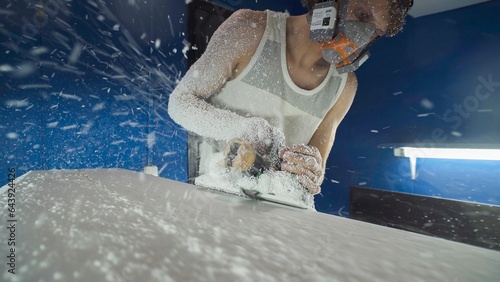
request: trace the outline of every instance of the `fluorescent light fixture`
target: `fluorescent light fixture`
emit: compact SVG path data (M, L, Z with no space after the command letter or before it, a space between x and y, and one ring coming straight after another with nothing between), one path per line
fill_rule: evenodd
M462 0L458 1L454 0L441 0L437 1L433 0L419 0L414 2L414 6L409 10L409 15L413 17L419 17L437 13L448 11L455 9L477 4L483 2L487 2L487 0Z
M414 147L399 147L394 149L394 155L401 157L407 157L410 159L411 173L412 180L416 180L416 158L427 158L450 159L475 160L500 160L500 149L484 149L462 148L430 148L420 147L422 148Z
M500 160L500 149L469 149L447 148L427 148L405 147L395 148L395 156L407 157L426 158L454 159L473 160Z

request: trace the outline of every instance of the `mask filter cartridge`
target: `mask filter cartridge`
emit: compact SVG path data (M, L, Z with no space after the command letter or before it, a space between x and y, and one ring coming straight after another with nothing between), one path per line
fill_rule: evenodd
M310 23L311 27L311 31L310 36L311 40L319 42L324 41L331 40L334 35L337 16L338 8L338 4L333 1L328 1L326 2L316 3L313 12Z

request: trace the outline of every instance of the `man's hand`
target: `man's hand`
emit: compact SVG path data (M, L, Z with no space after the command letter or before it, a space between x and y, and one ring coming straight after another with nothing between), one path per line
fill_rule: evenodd
M314 146L302 145L295 145L282 148L279 153L280 158L283 160L281 164L281 170L290 172L298 175L299 182L313 195L320 193L321 188L320 186L323 180L324 172L322 165L322 157L318 149Z

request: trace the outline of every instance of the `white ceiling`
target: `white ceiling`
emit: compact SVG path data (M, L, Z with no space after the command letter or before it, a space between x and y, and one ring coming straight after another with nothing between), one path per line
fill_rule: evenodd
M413 17L419 17L437 13L455 9L484 2L489 0L414 0L414 4L411 10L410 9L409 15Z

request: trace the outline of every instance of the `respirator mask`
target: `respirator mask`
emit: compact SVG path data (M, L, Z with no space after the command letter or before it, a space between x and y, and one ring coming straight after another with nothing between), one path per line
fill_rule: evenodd
M350 21L346 20L347 14L347 1L345 0L344 4L340 13L337 1L316 1L310 21L311 30L310 35L311 40L321 42L322 56L328 62L336 66L338 73L343 73L355 71L369 58L370 54L366 48L374 38L376 35L376 28L374 24L355 21ZM337 17L340 18L337 24Z
M357 21L347 20L348 8L348 0L344 0L340 12L338 2L331 0L325 1L317 0L313 8L313 12L308 14L308 21L310 25L310 36L311 40L321 43L322 55L326 61L336 66L338 73L343 73L352 72L356 70L369 58L370 54L367 48L381 37L377 33L376 26L372 23L368 23ZM307 0L302 0L303 5L307 7Z

